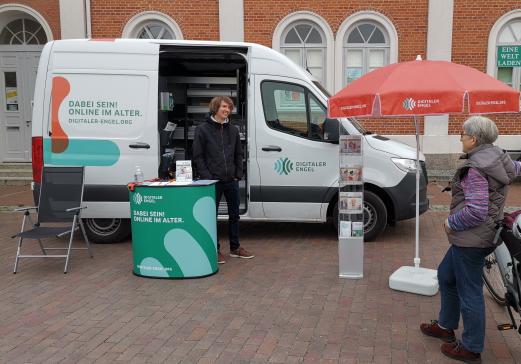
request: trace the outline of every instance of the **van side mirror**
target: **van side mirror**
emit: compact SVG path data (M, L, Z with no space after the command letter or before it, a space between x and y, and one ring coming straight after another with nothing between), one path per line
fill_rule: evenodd
M332 143L338 144L339 142L339 124L338 119L332 119L326 118L324 122L323 128L324 130L324 136L323 140Z

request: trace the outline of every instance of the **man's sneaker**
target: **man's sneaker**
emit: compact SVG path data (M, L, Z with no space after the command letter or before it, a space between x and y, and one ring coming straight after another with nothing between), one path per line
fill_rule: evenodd
M458 342L451 343L446 343L442 344L441 348L441 352L448 357L457 360L462 361L466 363L481 363L481 357L480 353L475 353L470 351L466 349Z
M431 324L423 323L419 326L423 334L433 337L438 338L448 343L455 342L456 338L453 330L444 329L440 327L437 320L431 320Z
M230 251L230 257L241 258L246 259L250 259L255 257L254 255L249 252L245 249L241 247L238 248L238 249Z
M226 261L224 255L220 253L222 252L218 251L218 264L222 264L226 263Z

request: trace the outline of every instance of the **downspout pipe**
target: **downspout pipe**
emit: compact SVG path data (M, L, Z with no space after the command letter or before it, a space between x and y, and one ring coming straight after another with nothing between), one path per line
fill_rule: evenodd
M85 13L85 34L88 39L92 38L91 16L91 0L86 0L84 1Z

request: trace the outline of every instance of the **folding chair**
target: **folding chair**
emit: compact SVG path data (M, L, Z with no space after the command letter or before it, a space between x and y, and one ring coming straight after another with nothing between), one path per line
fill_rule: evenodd
M71 250L87 250L91 258L93 257L85 230L81 220L81 210L86 207L81 207L83 194L84 172L84 167L43 167L38 207L21 208L14 210L24 212L20 233L16 234L12 238L19 237L18 246L13 273L17 273L19 258L65 258L64 274L67 272ZM63 248L44 247L41 239L48 237L59 237L70 234L68 246ZM38 241L42 255L25 255L21 254L22 243L24 239L33 239ZM72 248L74 233L80 227L86 244L86 248ZM29 210L37 210L37 222L33 223ZM66 254L47 254L48 250L66 250ZM24 231L27 219L33 227L29 230ZM67 223L63 226L56 226L56 223ZM43 226L49 223L53 226Z

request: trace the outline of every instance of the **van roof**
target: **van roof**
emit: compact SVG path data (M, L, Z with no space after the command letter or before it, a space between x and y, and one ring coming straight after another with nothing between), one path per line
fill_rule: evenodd
M275 62L284 67L284 73L276 72L285 76L311 80L311 82L317 81L315 77L301 67L279 52L273 49L260 44L245 42L217 41L195 40L167 40L145 39L121 38L93 38L91 39L74 39L58 40L52 41L52 52L88 52L92 46L92 51L105 52L140 53L144 51L147 53L154 53L153 49L157 52L157 45L162 46L170 46L174 45L183 46L200 47L248 48L251 59L265 60L265 63ZM256 71L259 73L272 74L277 67L273 68L272 66L262 67ZM115 42L122 47L113 47Z
M121 43L119 42L138 44L149 43L163 45L197 46L229 47L259 47L271 49L262 45L254 43L244 42L218 41L192 40L155 39L146 39L124 38L92 38L88 39L68 39L51 41L52 43L66 45L71 45L77 43L85 44L85 42L98 42L102 43L107 42L114 42Z

